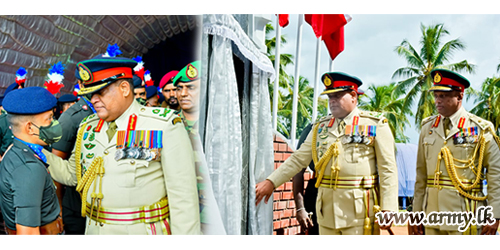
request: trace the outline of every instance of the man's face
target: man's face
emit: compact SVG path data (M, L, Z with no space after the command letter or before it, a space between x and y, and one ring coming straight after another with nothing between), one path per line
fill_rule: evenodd
M159 101L158 95L156 95L148 99L145 106L150 107L157 107L158 105L158 99Z
M30 127L29 125L29 134L35 137L34 139L35 139L36 144L44 146L48 145L38 137L40 133L39 127L45 126L49 126L50 125L52 121L54 116L54 112L53 110L49 110L49 111L34 115L33 116L32 120L30 121L31 125ZM34 125L36 126L31 126Z
M141 87L137 88L134 88L134 96L135 94L134 98L136 98L134 99L141 98L145 100L146 100L146 91L145 87Z
M357 104L357 96L356 92L348 90L349 91L342 91L328 94L329 100L329 105L331 113L333 117L342 119L348 115L348 114L354 110Z
M113 121L121 115L128 107L127 97L130 95L130 87L126 81L122 80L118 80L97 92L92 95L91 102L94 107L99 118L104 120L108 122Z
M199 87L200 81L199 79L194 81L185 83L184 82L180 82L177 87L177 98L181 107L182 110L186 112L190 113L198 111L199 95Z
M171 106L169 107L175 109L178 107L179 103L177 98L176 93L177 88L172 85L174 84L166 84L162 90L162 92L168 105Z
M452 91L448 92L444 91L434 91L433 93L435 101L435 105L437 110L439 114L443 115L444 117L448 117L454 114L461 106L461 102L463 97L463 93L458 91Z

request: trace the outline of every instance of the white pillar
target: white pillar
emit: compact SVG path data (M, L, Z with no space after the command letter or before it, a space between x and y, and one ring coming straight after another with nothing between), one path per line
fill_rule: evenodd
M312 123L316 121L318 113L318 100L319 92L321 84L318 83L320 82L319 75L320 60L321 42L321 38L320 36L317 40L316 49L316 55L315 74L314 83L313 88L314 86L313 104Z
M292 111L292 117L291 134L290 132L291 140L291 144L296 148L296 134L297 116L298 96L299 92L300 66L300 53L301 47L302 27L304 18L304 14L299 14L298 19L297 43L296 51L295 72L294 81Z
M275 72L276 77L274 82L273 97L272 121L272 126L274 130L278 130L277 129L278 97L279 93L279 82L280 76L279 72L280 64L280 58L281 28L279 24L279 13L276 18L276 37L275 58Z

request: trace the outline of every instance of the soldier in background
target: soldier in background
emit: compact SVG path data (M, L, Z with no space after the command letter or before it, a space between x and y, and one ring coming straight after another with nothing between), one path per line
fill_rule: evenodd
M165 99L165 103L161 103L163 107L167 107L171 109L179 111L180 109L179 102L177 98L177 89L173 84L173 80L175 76L180 72L178 71L170 71L162 77L161 81L159 86L163 95Z
M60 157L65 160L69 159L75 144L79 125L84 118L95 113L94 109L89 100L84 96L80 96L80 98L77 102L62 113L58 120L61 125L63 133L61 139L52 145L52 153ZM83 235L85 232L85 217L81 217L81 210L82 204L80 194L76 191L76 187L72 186L62 186L62 192L57 192L62 208L62 216L64 224L65 233L69 235ZM75 70L75 76L77 80L77 86L81 82L78 70Z
M427 215L432 212L471 212L475 214L478 207L487 205L493 207L492 225L480 226L472 225L464 232L460 232L457 225L450 225L446 223L439 225L426 225L424 231L424 225L408 225L409 234L421 235L468 234L496 234L499 225L500 209L500 160L499 141L496 136L493 124L466 111L462 105L464 90L470 86L469 81L457 73L444 69L437 69L430 72L434 83L429 91L433 92L437 111L439 115L432 116L423 120L418 146L416 179L413 203L413 212L424 211ZM485 177L488 185L486 197L482 192Z
M398 211L398 187L394 140L386 118L377 113L361 111L357 108L358 95L364 93L357 88L363 84L358 78L339 72L332 72L323 74L322 80L326 88L322 94L328 95L331 114L315 123L314 128L300 148L296 151L276 170L265 180L256 185L256 206L264 197L266 202L272 195L274 189L289 180L314 160L317 180L318 196L316 206L316 211L320 235L339 234L355 235L368 234L379 234L378 227L374 222L374 215L379 211ZM379 228L389 229L390 225Z

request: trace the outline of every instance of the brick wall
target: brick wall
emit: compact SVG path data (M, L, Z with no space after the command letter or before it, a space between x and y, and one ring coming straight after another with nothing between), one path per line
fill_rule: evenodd
M300 233L300 227L298 222L295 217L296 213L295 208L295 202L293 198L292 187L292 182L291 180L276 188L276 189L273 195L273 235L294 235ZM281 136L274 135L274 168L277 169L293 152L293 151ZM306 171L304 175L304 187L307 185L307 181L312 178L312 174Z

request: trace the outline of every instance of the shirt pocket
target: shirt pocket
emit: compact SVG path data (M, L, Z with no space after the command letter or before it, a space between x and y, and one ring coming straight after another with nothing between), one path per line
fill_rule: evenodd
M435 142L435 138L431 137L432 138L426 137L423 139L423 143L425 150L425 155L427 159L428 157L428 156L432 147L434 146Z
M118 162L116 173L116 178L113 179L116 185L120 187L129 188L135 187L136 174L137 170L141 168L145 168L149 166L149 162L145 160L129 159L124 159L119 161Z

